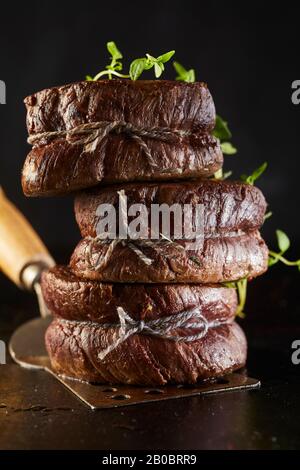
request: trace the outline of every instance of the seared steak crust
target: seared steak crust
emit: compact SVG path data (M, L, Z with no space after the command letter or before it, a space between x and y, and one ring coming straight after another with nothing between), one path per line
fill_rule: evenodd
M107 383L116 384L121 383L139 385L159 386L169 383L195 383L200 380L218 377L245 366L247 350L246 339L242 330L235 322L210 329L203 339L191 342L177 342L136 333L107 355L102 361L98 354L119 336L115 328L104 328L96 323L74 322L59 319L55 319L47 330L46 337L46 345L53 368L57 373L89 382Z
M237 295L235 289L221 286L184 284L174 285L113 284L81 279L75 276L67 266L56 266L43 272L41 283L44 300L53 315L69 320L88 321L103 323L118 322L117 307L122 307L133 320L142 320L147 321L189 310L198 306L202 315L210 321L217 319L233 319L235 315L237 306Z
M146 264L140 256L127 244L118 243L107 257L109 246L89 237L83 239L77 246L71 258L70 265L72 271L79 277L106 282L174 283L219 283L237 280L243 278L252 278L266 272L268 264L268 250L258 231L252 233L227 237L210 238L205 239L203 247L198 250L187 250L187 242L171 243L149 246L142 246L138 245L140 250L148 259L152 260L152 264ZM100 263L105 259L105 263Z
M83 144L73 145L61 139L47 145L35 146L27 156L22 173L22 184L25 195L30 196L48 196L62 194L79 189L83 189L102 183L114 183L132 181L187 179L210 176L222 167L223 157L219 143L214 137L206 134L198 138L186 138L181 142L172 144L156 140L144 139L151 154L153 165L149 161L140 145L133 139L125 135L118 135L110 134L102 140L93 151L86 151Z
M137 127L163 127L186 130L196 133L203 131L211 132L215 124L215 109L212 97L206 85L201 82L190 83L162 80L102 80L98 81L84 81L43 90L24 99L27 111L27 127L29 135L39 133L72 129L82 124L103 121L119 121L128 122Z
M245 232L259 229L263 222L266 209L266 202L262 193L257 187L239 182L211 180L200 180L192 182L115 185L111 187L102 188L98 187L88 191L80 192L75 199L75 215L82 236L88 236L95 237L98 220L96 213L99 204L112 204L116 210L118 221L119 197L118 191L123 190L127 197L128 205L139 204L145 205L149 214L152 204L166 204L170 207L174 204L190 204L195 208L197 204L204 204L204 218L203 225L205 233L210 234L214 233L225 234L235 231L241 231Z
M24 193L29 196L64 194L71 191L96 185L101 182L108 183L130 181L164 180L210 176L222 166L223 157L218 140L210 135L215 125L215 110L212 98L205 84L199 82L191 84L173 81L156 81L104 80L93 82L86 81L44 90L26 98L28 132L30 136L46 132L69 131L84 124L102 122L125 122L136 128L143 129L164 129L187 132L189 134L167 141L142 137L151 155L151 162L138 142L124 133L118 134L111 132L93 148L70 142L59 136L49 143L36 143L27 158L23 169L22 182Z

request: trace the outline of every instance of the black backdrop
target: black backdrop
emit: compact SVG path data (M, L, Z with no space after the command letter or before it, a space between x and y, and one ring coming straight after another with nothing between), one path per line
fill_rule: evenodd
M5 81L7 86L7 105L0 105L0 183L13 201L18 205L41 235L58 260L67 259L80 235L74 221L71 197L51 199L26 199L21 193L20 174L23 161L29 148L26 143L25 112L22 100L27 95L40 89L82 79L86 73L94 74L105 65L107 58L105 42L114 39L128 61L149 51L155 55L174 48L177 59L188 67L195 67L198 78L207 82L215 100L217 111L229 121L233 136L233 141L240 151L236 156L226 157L225 169L233 169L235 176L251 171L266 159L269 163L269 168L258 184L263 189L274 215L262 230L268 243L274 243L274 230L280 227L288 232L292 240L291 256L300 254L299 193L299 170L300 148L299 135L300 107L291 103L291 82L300 78L299 61L299 32L300 16L295 2L263 3L248 2L190 1L105 1L71 2L54 0L50 2L34 1L1 3L0 52L0 79ZM163 77L174 78L174 72L170 66Z

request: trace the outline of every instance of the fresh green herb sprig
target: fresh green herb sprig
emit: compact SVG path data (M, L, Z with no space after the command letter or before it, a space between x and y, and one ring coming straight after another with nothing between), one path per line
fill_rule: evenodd
M128 78L131 76L119 72L122 71L123 67L121 60L123 59L123 56L113 41L107 42L107 49L110 54L111 58L110 64L105 67L107 69L100 72L93 77L89 75L86 76L86 80L91 81L97 81L103 76L107 75L109 79L112 79L112 76L116 76L120 78Z
M223 171L221 167L217 172L214 173L214 178L217 179L225 180L229 178L232 174L234 172L230 171L224 172Z
M228 123L218 115L216 117L216 122L215 127L213 131L213 135L220 140L221 144L221 148L223 153L229 155L233 155L237 153L237 149L228 141L232 138L232 134L230 130L229 131Z
M155 77L159 79L165 68L165 63L169 61L173 56L175 52L174 50L168 52L161 55L156 58L149 54L142 58L135 59L131 64L128 75L121 73L123 66L122 62L123 56L113 40L106 44L106 46L111 58L110 64L105 67L105 70L101 71L93 77L89 75L86 76L86 80L91 81L97 81L106 74L110 80L115 76L119 78L129 78L132 80L137 80L143 72L145 70L150 70L154 67Z
M276 234L278 247L279 251L277 252L269 250L269 261L268 263L269 267L281 262L287 266L297 266L300 272L300 260L292 261L288 260L283 256L290 247L290 242L289 238L286 233L281 230L276 230ZM243 319L245 317L244 308L245 308L247 293L247 285L248 283L247 278L246 278L233 282L228 282L223 284L227 287L235 288L237 290L239 302L236 314ZM270 212L266 214L265 219L271 217L272 213Z
M216 138L218 138L221 144L221 148L223 153L229 155L234 155L238 151L228 140L232 138L232 134L230 130L229 131L228 123L218 115L216 117L216 122L213 134ZM223 180L231 176L232 172L230 171L224 173L222 168L214 174L214 178Z
M270 211L266 213L264 217L264 222L270 218L272 217L273 213L274 212Z
M149 54L146 54L146 57L136 59L131 63L129 73L131 80L137 80L143 72L145 70L149 70L154 68L155 76L157 78L159 78L163 72L165 68L164 64L170 60L176 52L173 50L159 56L156 58Z
M264 173L267 168L268 165L267 162L264 162L263 164L256 169L254 170L252 174L248 176L244 174L241 175L240 179L244 182L251 185L254 185L255 181Z
M195 70L193 69L188 70L183 67L179 62L174 61L173 64L174 68L177 73L176 80L181 81L188 82L186 83L191 83L195 82L196 78L195 74Z
M290 247L290 240L286 233L281 230L277 229L276 232L277 242L279 251L277 252L270 250L269 251L269 267L281 262L287 266L294 266L298 267L299 272L300 270L300 259L295 261L292 261L288 260L283 256L285 253Z
M238 298L238 305L236 313L236 315L242 318L246 317L245 316L244 310L246 302L247 294L247 288L248 282L247 278L244 278L239 280L231 282L226 282L222 284L229 288L234 288L237 290Z
M237 153L237 149L228 141L233 137L228 127L228 123L221 118L218 114L216 117L216 122L214 130L213 135L220 140L222 152L227 155L233 155ZM177 73L176 80L183 81L189 83L194 83L196 79L195 70L193 69L187 70L183 65L175 61L173 65ZM215 175L215 178L222 179L223 177L223 173L221 174L220 172Z

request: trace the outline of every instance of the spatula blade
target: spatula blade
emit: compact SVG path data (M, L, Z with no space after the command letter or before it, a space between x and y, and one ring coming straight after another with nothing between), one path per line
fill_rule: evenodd
M11 355L14 361L23 367L34 369L44 369L50 365L50 363L45 346L45 332L51 322L51 317L44 318L40 317L29 321L20 326L13 334L10 340L9 349Z

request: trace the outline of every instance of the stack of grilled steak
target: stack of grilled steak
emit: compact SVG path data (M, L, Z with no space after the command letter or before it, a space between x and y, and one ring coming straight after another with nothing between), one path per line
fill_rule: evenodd
M149 385L162 385L168 383L191 383L220 376L242 367L246 360L246 339L241 329L234 320L237 308L236 290L223 283L259 276L267 269L268 250L259 233L264 217L266 205L263 195L257 188L243 183L214 180L212 175L222 167L223 158L219 142L212 134L215 123L215 111L212 98L205 84L167 81L143 81L109 80L78 83L42 91L26 99L29 140L33 147L25 162L22 181L25 194L29 196L64 194L76 190L75 215L83 238L75 249L68 266L58 266L43 273L42 286L45 300L54 317L46 335L46 344L54 370L65 375L87 381ZM99 219L98 208L103 204L113 205L119 221L120 195L127 197L128 205L139 204L145 206L150 218L152 204L203 206L203 243L192 248L187 239L131 240L102 240L97 230Z

